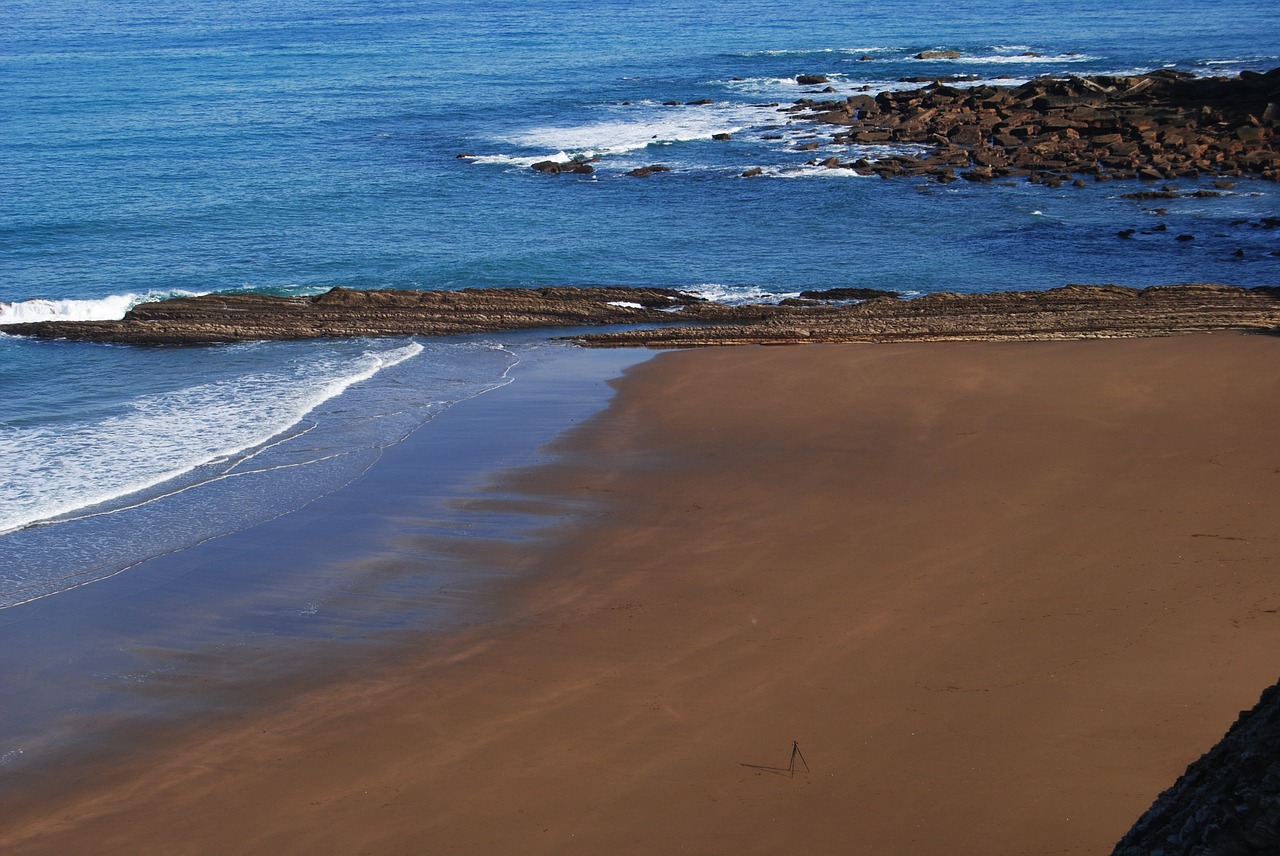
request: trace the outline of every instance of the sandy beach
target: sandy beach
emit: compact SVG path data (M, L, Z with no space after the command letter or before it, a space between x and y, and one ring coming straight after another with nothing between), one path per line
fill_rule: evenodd
M554 464L508 474L493 487L491 505L545 502L582 511L518 559L533 568L502 589L500 617L406 652L370 679L318 685L280 708L192 730L123 766L77 772L52 790L5 808L0 848L11 854L696 853L1105 854L1140 814L1280 674L1280 552L1275 525L1280 507L1280 337L1218 334L1160 339L727 348L665 353L626 372L610 409L555 441Z

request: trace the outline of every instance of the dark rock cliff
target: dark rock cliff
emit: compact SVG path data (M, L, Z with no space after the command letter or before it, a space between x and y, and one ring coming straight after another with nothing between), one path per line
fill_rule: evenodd
M1273 856L1280 853L1280 683L1267 689L1254 709L1242 713L1220 743L1191 765L1171 788L1164 792L1113 850L1113 856Z

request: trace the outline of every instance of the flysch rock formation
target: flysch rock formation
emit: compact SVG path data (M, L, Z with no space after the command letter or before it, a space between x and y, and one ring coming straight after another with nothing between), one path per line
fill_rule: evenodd
M289 298L252 294L217 294L138 305L120 321L51 321L0 327L0 332L45 338L152 345L373 336L448 335L538 328L618 328L572 336L580 344L599 347L633 346L676 347L761 343L1048 339L1168 335L1219 330L1280 331L1280 288L1243 288L1221 285L1182 285L1137 289L1105 285L1065 287L1051 290L973 294L936 293L906 301L887 293L836 289L777 304L724 305L669 289L625 287L512 289L471 289L450 292L334 289L318 296Z
M728 307L669 289L610 287L589 288L559 287L528 289L468 289L456 291L351 290L338 287L317 296L285 297L247 293L225 293L139 304L117 321L52 321L0 326L0 332L46 338L133 344L206 344L227 342L372 336L447 335L540 328L609 326L678 321L699 322L750 321L774 311L775 307Z
M1280 683L1265 690L1256 707L1241 714L1221 741L1186 770L1176 783L1162 794L1117 845L1112 856L1273 856L1280 852Z
M1247 71L1235 78L1198 78L1170 69L1137 76L1038 78L1016 87L985 84L962 88L937 82L916 90L854 95L837 101L800 100L786 111L824 124L842 127L831 139L839 145L920 145L929 150L918 158L906 154L877 159L817 158L813 163L885 177L916 176L947 182L961 178L977 182L1020 176L1052 185L1134 178L1154 181L1211 176L1280 179L1280 67L1264 74Z
M575 340L590 346L686 347L707 345L970 340L1038 340L1172 335L1233 329L1274 332L1280 329L1280 288L1244 288L1205 284L1152 287L1142 290L1118 286L1070 286L1044 291L1021 291L978 294L935 293L907 301L883 297L848 305L780 306L774 314L751 322L605 332L578 336Z

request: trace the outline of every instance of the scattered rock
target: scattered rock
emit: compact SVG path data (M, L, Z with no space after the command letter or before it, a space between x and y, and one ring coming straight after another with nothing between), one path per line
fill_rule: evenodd
M741 177L747 178L760 177L763 173L763 169L759 167L753 167L744 171L741 175Z
M732 134L728 133L716 133L712 135L712 140L717 141L728 141L732 140Z
M824 84L829 82L829 78L824 75L806 74L798 74L796 78L797 83L801 85L817 85Z
M951 50L928 50L917 53L914 58L922 60L953 59L959 59L962 55L959 51Z
M1180 234L1176 236L1175 240L1179 242L1190 242L1195 240L1194 236L1190 234Z

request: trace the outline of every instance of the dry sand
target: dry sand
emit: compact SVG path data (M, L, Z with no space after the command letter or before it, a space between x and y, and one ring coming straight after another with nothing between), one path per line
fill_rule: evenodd
M666 354L629 372L611 409L564 440L560 465L511 476L511 486L534 496L592 498L595 518L547 545L537 572L509 592L511 621L461 634L372 682L328 688L254 721L194 735L137 765L69 784L64 796L12 812L0 830L5 853L736 853L1001 854L1102 853L1280 672L1280 443L1280 337L1216 335L1145 340L719 349ZM795 740L808 764L786 771Z

